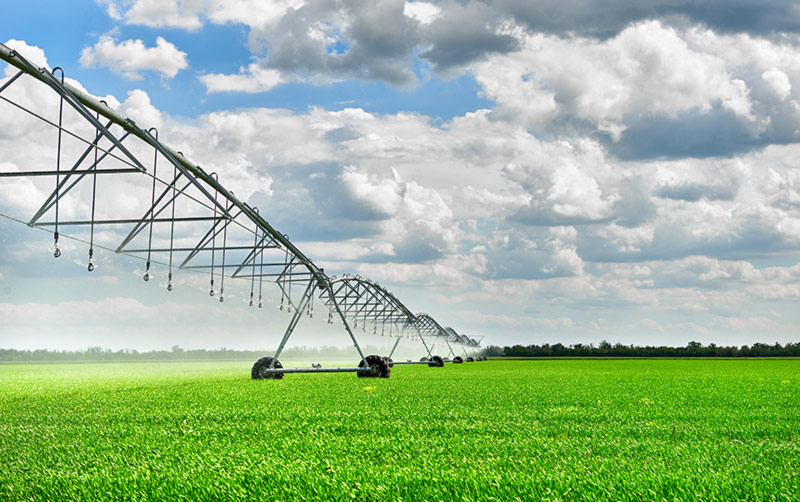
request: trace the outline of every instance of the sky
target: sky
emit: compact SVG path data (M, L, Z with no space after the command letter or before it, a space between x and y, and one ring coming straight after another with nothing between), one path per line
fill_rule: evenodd
M33 0L3 5L0 40L42 66L63 67L67 78L145 127L158 127L160 139L198 164L215 166L223 185L231 186L330 274L357 273L381 283L415 312L423 311L460 333L483 337L483 345L609 342L640 345L684 345L691 340L727 345L797 341L800 328L800 6L791 1L712 0L700 3L673 0L592 2L588 0L415 1L299 0L108 0L61 2ZM195 278L180 278L175 292L141 281L141 263L111 253L99 254L98 269L87 277L84 247L65 243L64 258L52 259L52 236L0 217L0 347L72 349L97 345L113 348L267 348L275 345L290 317L275 308L255 310L246 306L247 284L224 305L212 304ZM5 107L0 110L0 167L23 169L53 142L12 120ZM39 187L0 181L0 213L25 220ZM318 317L302 320L293 340L298 344L348 344L343 330ZM35 83L19 82L5 92L31 93ZM386 342L378 334L360 333L366 345ZM3 67L0 84L15 73Z

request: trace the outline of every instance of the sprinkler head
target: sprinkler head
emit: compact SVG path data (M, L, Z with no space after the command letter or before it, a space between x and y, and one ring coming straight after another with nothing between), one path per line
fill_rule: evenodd
M172 282L169 282L167 286L167 290L169 291L173 291L174 288Z
M59 258L61 256L61 252L60 249L56 248L55 247L54 254L53 252L55 258Z
M209 293L209 294L212 298L215 294L215 292L212 288Z
M92 272L95 268L96 267L92 264L94 263L89 262L88 266L87 268L89 272Z
M220 303L223 303L224 302L224 298L225 297L221 296L219 298Z
M145 282L149 281L150 277L149 273L147 272L146 272L143 277L143 279Z

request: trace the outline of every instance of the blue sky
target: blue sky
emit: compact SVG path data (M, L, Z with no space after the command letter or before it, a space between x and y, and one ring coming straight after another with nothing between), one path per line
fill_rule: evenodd
M142 71L135 87L146 88L154 106L171 115L190 117L209 112L244 107L286 108L300 113L314 106L336 109L356 104L360 108L373 113L419 112L444 120L490 105L489 101L480 97L480 88L468 74L443 79L431 72L430 65L423 61L414 61L414 71L419 80L407 86L392 86L382 81L342 80L320 85L299 82L282 85L268 92L252 94L232 93L207 93L207 89L197 77L202 74L213 73L234 74L258 57L248 50L248 28L239 24L222 24L206 23L195 31L166 27L155 28L143 25L116 22L104 14L103 9L92 1L73 2L69 3L37 0L27 4L13 3L7 6L7 14L0 22L0 28L11 38L36 41L38 46L47 48L47 57L63 66L69 66L70 76L81 82L91 92L124 96L131 87L131 81L101 65L83 66L79 61L82 49L96 43L99 36L113 31L116 40L141 40L147 48L154 46L159 35L187 54L188 68L167 79L157 72ZM55 26L53 30L43 30L41 26Z
M158 126L161 140L220 173L221 180L268 213L267 218L331 273L358 273L384 284L416 311L425 311L460 332L485 336L488 344L568 343L684 344L691 340L721 344L795 341L800 327L800 168L800 16L794 2L711 1L699 6L671 2L505 1L378 2L307 0L103 0L67 3L36 1L6 4L0 23L0 39L40 64L63 67L68 77L146 127ZM60 264L49 258L47 235L4 219L0 225L0 313L5 321L0 346L51 347L270 346L288 317L259 316L237 301L206 320L207 299L191 277L175 293L143 288L138 264L118 255L101 256L99 269L87 279L80 245ZM0 118L0 164L6 169L33 168L53 145L3 109ZM0 212L24 220L44 185L0 184ZM299 341L345 343L339 332L309 320ZM33 83L15 83L7 92L35 93Z

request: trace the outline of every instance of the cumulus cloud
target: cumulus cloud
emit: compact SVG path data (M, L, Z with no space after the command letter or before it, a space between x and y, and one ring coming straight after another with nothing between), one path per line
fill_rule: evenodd
M791 83L787 74L776 68L771 68L761 74L761 77L780 100L785 100L790 96L792 87Z
M244 69L238 74L233 74L229 75L216 73L212 74L201 75L199 79L206 87L208 93L223 92L236 92L255 93L266 92L282 82L281 73L275 70L262 68L255 64L250 64L246 70Z
M195 31L205 23L240 23L250 27L249 42L251 51L258 56L258 67L252 66L239 74L211 74L202 79L210 92L263 92L276 84L276 75L290 75L292 79L323 83L344 79L381 80L395 86L408 86L417 82L412 63L416 53L437 68L446 71L484 58L489 54L509 52L518 46L516 39L505 31L504 15L479 2L434 4L425 2L404 2L400 0L382 0L378 2L314 0L278 0L270 2L255 2L247 0L206 2L137 0L130 4L107 2L110 15L124 18L126 23L157 27L167 26Z
M263 215L332 273L359 272L391 285L425 285L415 290L415 301L433 303L453 313L489 311L485 322L543 317L536 329L559 333L570 328L562 319L575 318L574 326L599 331L619 325L619 308L637 311L624 330L652 330L667 333L683 328L714 335L715 319L762 320L775 303L798 298L798 269L793 258L800 249L800 169L800 148L785 137L772 146L741 151L722 150L725 155L656 155L658 148L627 157L619 153L641 134L684 128L705 146L725 121L737 124L744 137L773 141L792 120L799 66L789 43L650 22L630 26L603 40L513 34L522 49L512 53L484 53L474 73L497 106L439 122L418 113L377 114L360 109L290 111L262 108L219 111L181 122L160 111L143 90L132 91L123 102L109 101L121 114L134 118L141 127L157 127L162 140L213 172L241 198L260 208ZM30 169L53 162L54 131L19 120L0 128L1 170ZM6 209L27 212L27 198L40 198L52 186L36 179L26 185L5 179L0 185ZM51 109L58 104L54 94L36 95L33 80L15 82L3 94ZM105 186L100 195L140 217L143 205L122 186ZM344 55L343 34L322 25L309 38L332 48L324 57ZM409 15L404 4L396 8L415 31L447 20L448 3L435 16ZM216 88L247 89L246 80L272 68L262 62L243 70L241 81L220 79ZM276 26L293 16L310 16L307 5L283 4L287 13L270 21ZM77 196L62 208L68 215L85 214L89 208ZM15 151L22 130L33 146L28 153ZM582 81L596 75L603 84L598 90ZM70 144L66 158L72 159L82 145ZM3 107L0 122L13 120ZM688 127L698 121L707 132ZM546 54L535 55L534 41ZM653 87L652 100L641 88ZM70 128L79 122L68 114ZM515 83L501 90L503 80Z
M470 2L463 4L456 2L445 2L446 7L423 32L423 41L430 46L419 55L426 59L437 69L446 71L452 68L460 68L467 64L484 59L491 54L502 54L514 51L518 48L518 41L507 29L502 16L486 4L478 2Z
M546 38L568 41L574 37L604 43L629 31L622 43L639 44L644 54L620 54L622 65L617 64L612 56L600 58L597 64L613 63L602 79L614 79L615 74L635 71L636 58L668 57L664 67L677 62L680 72L660 74L669 85L682 85L672 77L685 79L691 75L707 87L721 84L715 80L702 82L705 77L718 77L690 71L687 67L697 63L697 54L686 59L662 38L654 43L646 37L637 41L629 26L654 22L682 27L697 25L708 26L716 32L728 34L744 33L754 36L769 36L778 32L798 32L793 5L790 1L772 2L767 6L754 1L714 2L700 6L664 0L643 4L622 0L599 5L583 0L534 2L506 0L489 4L475 0L464 2L448 0L434 2L391 0L377 2L316 0L218 0L210 2L191 0L156 1L152 0L97 0L114 20L152 27L169 27L195 31L207 23L225 24L238 23L248 27L250 48L263 71L272 70L311 82L322 83L349 78L384 81L397 86L409 86L418 79L411 66L414 58L420 58L446 75L454 74L492 56L513 53L529 44L525 37L540 34ZM271 88L241 81L265 82L253 68L242 75L217 75L230 77L228 84L210 85L209 90L257 92ZM739 115L748 113L747 89L732 79L733 89L719 89L727 96L722 104ZM621 89L618 85L599 101L599 107L609 106ZM527 91L527 97L537 97L537 108L550 109L547 96ZM621 126L612 122L600 122L613 137ZM660 82L656 67L652 69L653 82ZM529 85L536 87L542 83L534 78ZM662 53L646 50L655 45ZM564 63L569 66L570 57L563 57Z
M800 77L796 43L792 38L772 40L745 34L722 34L706 28L671 26L661 21L651 20L627 26L612 37L601 41L590 38L568 37L520 32L516 35L521 42L521 50L473 64L471 70L486 96L497 103L496 113L504 120L519 122L541 134L565 136L580 135L598 138L616 156L626 159L693 156L706 157L747 151L774 142L796 141L800 134L800 117L792 82Z
M164 1L158 0L135 0L124 14L125 21L130 24L136 24L154 27L171 27L194 31L202 28L202 22L200 16L204 8L204 2L189 0Z
M171 43L159 36L156 40L156 46L147 48L142 40L127 40L120 42L110 35L102 35L94 46L84 48L81 53L80 64L85 67L96 66L104 66L130 80L138 80L142 79L141 71L151 71L160 73L164 78L173 78L181 70L188 68L187 54L179 50Z
M442 10L439 6L431 3L420 1L414 2L405 2L404 7L404 14L409 17L414 19L423 25L430 25L441 14Z
M9 39L4 45L20 53L28 60L38 67L50 69L44 51L37 46L30 45L23 40ZM9 66L7 66L6 71L7 73L12 72L17 73Z
M538 126L553 118L555 112L579 120L591 121L599 131L625 127L626 116L655 114L670 117L687 110L709 111L717 103L739 115L748 116L749 108L746 89L728 74L725 61L712 53L693 50L675 29L654 20L628 27L613 38L599 43L590 39L566 39L542 35L525 35L524 50L504 57L497 57L476 67L476 78L488 95L508 111L508 116L528 118ZM519 113L528 97L532 97L538 113ZM497 78L498 72L505 77Z

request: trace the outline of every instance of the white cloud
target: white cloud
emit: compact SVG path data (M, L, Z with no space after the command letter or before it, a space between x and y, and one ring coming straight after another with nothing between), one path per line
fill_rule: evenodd
M770 88L780 100L785 100L790 96L792 87L791 83L787 74L776 68L771 68L761 74L761 78L767 83Z
M249 65L247 69L242 69L239 74L206 74L199 77L200 81L205 85L208 94L219 92L235 92L256 93L265 92L270 90L284 81L279 71L271 69L263 68L258 63L254 63Z
M129 24L137 24L152 27L171 27L194 31L203 27L200 15L203 11L205 2L201 0L135 0L125 14L125 21Z
M80 64L85 67L94 66L105 66L131 80L138 80L142 78L140 71L151 71L160 73L164 78L173 78L181 70L188 68L187 54L179 50L172 44L159 36L156 40L156 47L147 48L142 40L127 40L119 42L110 35L102 35L94 46L84 48L81 53Z
M427 2L419 1L410 2L406 1L404 5L404 14L407 16L416 20L423 25L428 25L437 19L442 10L441 8L436 5Z
M105 7L107 15L112 19L116 21L120 21L124 19L123 18L119 11L118 5L114 3L114 0L95 0L96 4L101 7Z
M133 119L141 129L148 129L154 127L159 130L162 127L164 122L163 117L160 111L152 105L148 94L144 90L137 89L128 92L128 97L120 106L118 110L123 116Z
M239 23L253 27L271 26L280 20L288 10L297 10L306 4L305 0L217 0L206 3L206 14L211 21L217 23Z
M497 101L508 119L522 119L537 125L543 125L557 114L581 120L591 120L599 130L608 131L617 136L626 127L625 120L631 114L662 114L673 117L684 110L709 111L717 100L741 116L749 116L750 106L745 83L731 78L726 61L710 51L699 51L685 40L686 35L657 21L647 21L630 26L613 38L602 42L577 37L561 38L539 34L521 34L523 50L473 65L475 75L488 97Z
M9 39L4 45L20 53L28 60L38 67L50 68L48 64L47 59L43 50L37 46L30 45L23 40ZM6 68L7 75L10 71L13 74L17 72L9 64Z
M366 173L360 172L353 166L346 166L343 172L339 177L352 198L360 201L369 206L382 216L392 216L397 214L403 202L404 184L395 170L393 179L384 179L374 182L370 180Z

